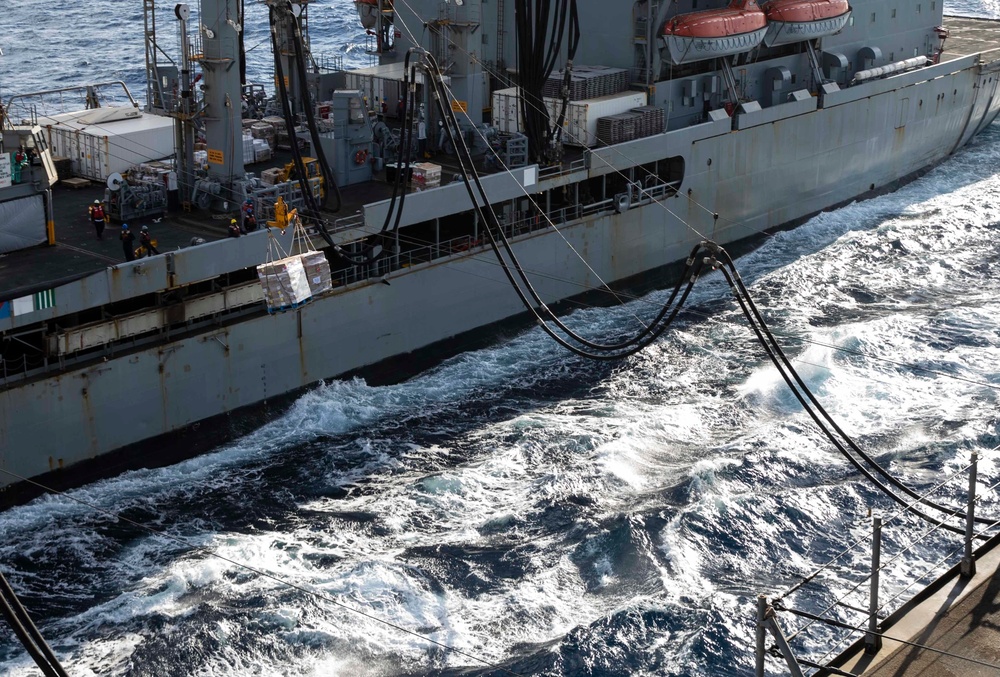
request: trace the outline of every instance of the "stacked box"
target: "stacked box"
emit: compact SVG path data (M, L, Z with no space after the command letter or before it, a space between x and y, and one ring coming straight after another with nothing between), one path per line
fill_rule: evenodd
M616 115L606 116L598 119L597 132L598 141L607 145L612 145L635 139L637 127L641 126L642 114L628 112Z
M661 133L665 130L665 117L663 109L655 106L643 106L631 109L631 111L642 116L640 123L640 128L636 133L636 138L639 138Z
M276 116L270 116L262 119L262 123L268 124L272 126L274 131L274 145L272 145L272 149L278 146L288 146L289 140L287 126L283 117ZM272 142L269 137L269 142Z
M284 173L284 169L275 167L264 170L261 174L261 180L264 185L273 186L282 182Z
M329 291L332 287L332 277L329 262L326 257L322 252L310 251L301 255L301 259L306 273L307 279L309 285L313 296Z
M53 156L53 162L56 169L57 175L60 180L70 179L72 175L72 159L68 157L57 156Z
M576 101L597 98L608 96L627 90L629 86L629 74L626 69L614 68L602 66L575 66L570 73L569 100ZM543 86L543 96L560 98L565 77L565 70L552 73Z
M242 137L243 156L245 161L252 162L254 158L254 143L253 145L254 138L249 134L244 134Z
M297 306L309 300L312 294L300 254L269 263L262 264L257 267L258 275L264 295L265 302L269 310L279 310Z
M440 186L441 174L441 166L436 164L423 162L411 164L412 170L412 183L420 190L436 187Z
M265 139L253 139L253 149L254 153L252 161L259 162L270 160L272 156L272 150L268 143Z
M275 148L276 144L275 129L274 125L264 122L256 122L250 129L251 136L255 139L265 140L272 150Z

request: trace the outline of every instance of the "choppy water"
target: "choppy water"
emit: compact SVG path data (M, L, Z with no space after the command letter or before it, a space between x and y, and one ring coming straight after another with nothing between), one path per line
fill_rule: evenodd
M168 468L130 473L79 489L71 496L164 532L157 536L66 498L47 498L0 514L0 565L73 675L463 675L500 673L381 623L375 617L524 675L751 675L755 595L778 593L868 531L867 510L892 510L817 433L759 351L720 278L700 282L684 320L653 348L619 365L597 365L571 357L535 330L452 360L399 386L371 387L361 381L333 382L302 397L286 414L226 448ZM897 475L921 488L964 466L970 452L1000 445L996 392L1000 381L1000 228L1000 127L995 125L949 162L895 193L823 215L775 238L737 263L808 382L836 418ZM106 56L118 78L140 78L138 35L122 42L115 25L134 32L139 11L97 1L67 6L54 18L51 3L31 0L12 7L18 44L3 43L1 86L10 90L9 69L30 45L51 44L53 61L16 79L19 89L104 77ZM956 547L955 536L936 536L902 556L887 575L886 594L897 592ZM860 549L790 601L818 611L853 584L868 553ZM347 2L326 13L318 2L311 14L314 44L335 52L357 31ZM650 307L641 302L624 309L578 311L572 321L596 334L611 331ZM37 674L5 627L0 630L0 673ZM909 519L886 531L885 552L897 552L921 527ZM797 639L797 650L816 659L832 646L828 631ZM996 3L950 3L952 11L1000 16ZM1000 480L996 454L987 453L979 469L983 486ZM294 588L212 556L209 552L275 574ZM106 32L85 29L94 16L110 24ZM950 488L950 500L961 501L963 480ZM71 23L84 29L74 37L61 27ZM1000 515L992 497L983 508Z

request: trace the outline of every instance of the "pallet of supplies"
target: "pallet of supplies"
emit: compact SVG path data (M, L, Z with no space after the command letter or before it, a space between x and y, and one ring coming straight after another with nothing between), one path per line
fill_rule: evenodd
M441 166L433 163L422 162L411 164L412 171L411 180L413 185L419 190L431 188L440 186L441 176Z
M273 186L281 183L284 173L283 169L274 167L267 169L261 172L261 182L267 186Z
M301 255L296 255L268 263L262 264L257 267L258 275L269 312L291 309L299 306L311 299L312 294Z
M324 253L315 251L306 251L301 257L311 291L313 296L329 291L332 287L332 278L330 265Z

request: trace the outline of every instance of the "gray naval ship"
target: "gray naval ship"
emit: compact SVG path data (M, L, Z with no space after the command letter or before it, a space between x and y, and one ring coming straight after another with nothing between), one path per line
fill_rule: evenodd
M454 144L468 143L491 211L546 304L664 282L700 240L730 244L803 221L817 212L894 187L945 160L993 121L999 111L1000 43L994 21L943 17L943 0L769 0L598 1L594 0L356 0L369 41L371 67L345 71L314 56L309 48L308 12L331 11L317 3L268 0L277 92L270 98L243 75L241 6L238 0L202 0L198 16L184 3L162 9L145 0L147 106L103 107L95 88L87 88L83 110L49 117L9 99L3 126L5 161L0 166L0 441L0 484L14 497L32 480L63 487L129 464L159 464L249 430L262 415L318 381L362 372L380 380L404 379L430 355L456 350L528 315L491 251L466 184L471 170L456 168ZM285 226L285 207L298 207L329 268L329 284L301 298L271 299L257 269L291 247L294 228L252 230L253 221ZM114 222L166 216L155 226L162 253L121 264L68 236L95 195ZM230 215L251 228L242 237L224 237ZM150 129L167 129L170 149L163 153ZM288 164L261 169L274 146ZM178 46L162 45L157 32L181 36ZM116 131L142 118L141 131Z

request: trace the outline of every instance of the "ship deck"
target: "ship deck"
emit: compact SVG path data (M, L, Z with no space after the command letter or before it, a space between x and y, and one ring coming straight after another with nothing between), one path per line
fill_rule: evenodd
M1000 674L1000 546L1000 540L993 538L978 555L976 561L977 574L969 579L960 578L957 566L929 586L928 594L920 596L904 608L898 618L884 633L882 650L873 656L865 653L862 642L857 644L830 663L843 672L866 677L897 677L903 675L962 675L968 677ZM823 676L834 673L820 670L817 674Z
M1000 58L1000 20L952 16L946 16L943 24L950 34L945 43L945 51L940 59L945 62L973 54L982 53L987 61L992 61Z
M81 188L70 188L61 183L53 188L56 245L45 245L0 255L0 301L51 288L125 261L118 235L118 224L110 224L101 240L97 240L86 209L96 199L103 198L105 186L94 182ZM162 253L190 245L194 237L212 240L225 238L229 220L234 214L217 214L196 211L191 213L171 214L158 221L147 221ZM988 62L1000 58L1000 21L976 18L949 16L944 21L949 34L942 57L943 62L971 54L982 53ZM371 181L342 189L343 204L338 214L330 217L353 215L365 204L389 199L392 187L380 175ZM438 156L431 161L442 165L442 180L447 183L459 168L446 157ZM283 166L288 158L279 155L272 161L247 168L258 173L270 166ZM579 149L568 149L567 162L579 157ZM130 223L136 231L144 222Z

